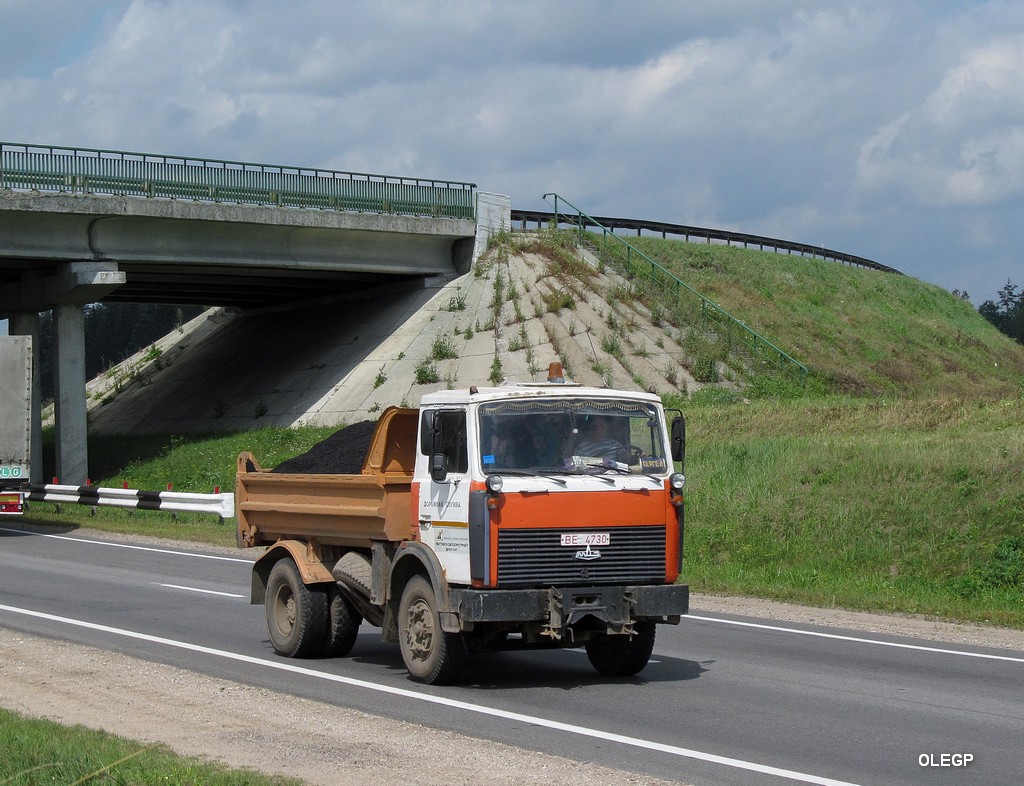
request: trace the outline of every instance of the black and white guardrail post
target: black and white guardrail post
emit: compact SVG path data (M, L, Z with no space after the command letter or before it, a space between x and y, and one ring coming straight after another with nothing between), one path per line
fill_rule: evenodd
M90 486L75 486L52 484L32 484L28 497L28 502L45 502L59 504L79 504L97 507L116 507L177 513L182 512L215 515L222 519L235 517L234 493L203 494L168 491L147 491L123 488L110 488Z

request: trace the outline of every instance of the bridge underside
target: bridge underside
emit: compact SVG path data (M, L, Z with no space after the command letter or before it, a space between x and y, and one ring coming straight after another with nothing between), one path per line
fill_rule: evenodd
M108 301L216 305L247 308L299 301L381 285L387 281L453 275L469 268L476 223L470 220L316 211L107 196L59 195L7 192L0 195L0 314L49 310L55 303ZM85 269L108 272L106 292L66 291L69 286L84 287L80 281L60 280Z

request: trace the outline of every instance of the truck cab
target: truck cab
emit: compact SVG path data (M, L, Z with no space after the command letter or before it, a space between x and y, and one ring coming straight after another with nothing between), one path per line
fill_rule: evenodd
M448 391L425 396L420 408L420 443L412 485L419 540L433 548L450 583L478 588L507 588L585 581L643 580L673 583L679 577L682 533L672 492L682 490L682 478L675 472L660 400L650 394L573 387L525 386L463 393Z

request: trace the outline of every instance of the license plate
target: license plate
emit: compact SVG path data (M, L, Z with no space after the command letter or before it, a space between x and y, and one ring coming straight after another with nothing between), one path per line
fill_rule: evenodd
M561 545L570 547L593 546L605 546L610 545L610 533L604 533L581 532L577 533L561 533Z

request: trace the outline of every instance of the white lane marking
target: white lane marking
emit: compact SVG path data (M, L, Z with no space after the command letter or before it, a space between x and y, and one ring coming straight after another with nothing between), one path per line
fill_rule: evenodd
M83 538L20 530L6 527L0 527L0 531L7 531L15 533L77 542L119 548L190 557L252 564L253 560L216 555L179 551L161 548L142 546L106 541L94 540Z
M152 585L168 588L206 594L235 598L242 598L246 596L241 594L210 590L180 585L161 583L155 582L151 582Z
M180 641L108 626L0 604L0 610L46 620L222 658L369 690L499 718L536 727L546 728L582 736L735 768L823 786L857 786L848 782L780 768L637 738L471 703L318 671L286 662L277 662Z
M717 618L691 614L685 614L681 619L692 619L730 625L816 637L913 650L1012 662L1024 663L1024 657L1016 657L949 649L942 648L885 641L785 627Z

